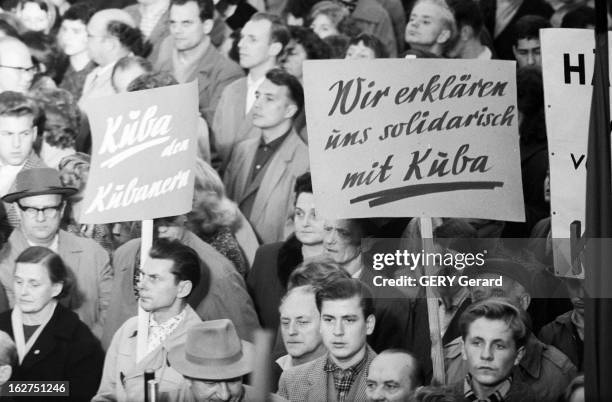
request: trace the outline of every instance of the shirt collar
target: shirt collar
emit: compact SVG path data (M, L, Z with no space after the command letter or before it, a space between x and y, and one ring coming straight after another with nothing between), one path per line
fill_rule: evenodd
M341 368L334 362L329 354L328 354L324 368L324 371L329 372L333 372L337 370L345 370L343 371L349 370L355 375L359 374L366 364L368 357L369 351L367 345L366 346L365 353L362 359L357 363L350 367L346 369Z
M469 401L488 402L503 402L508 394L510 390L512 383L512 376L507 377L496 389L496 390L485 398L479 398L475 393L472 386L472 379L471 374L468 373L464 381L464 394L465 400Z
M157 323L154 318L152 313L151 315L150 313L149 326L152 327L158 327L161 329L167 329L172 327L176 325L181 322L185 315L185 309L183 309L180 313L172 317L163 323Z
M257 88L262 84L265 79L265 75L260 78L254 81L250 73L247 76L247 86L248 88L252 88L254 85L256 89Z

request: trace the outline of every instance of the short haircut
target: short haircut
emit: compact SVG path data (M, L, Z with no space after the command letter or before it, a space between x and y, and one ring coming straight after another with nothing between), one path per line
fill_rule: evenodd
M476 37L478 37L483 27L483 19L481 10L476 1L472 0L452 0L448 2L450 7L453 12L458 29L464 26L471 27Z
M299 26L290 26L289 28L292 40L303 47L308 59L310 60L327 59L330 57L331 50L329 45L318 36L312 29Z
M306 172L297 178L294 187L294 191L296 200L301 193L313 193L311 174L310 172Z
M128 85L127 90L129 92L133 92L137 91L162 87L173 85L177 85L178 81L169 73L165 72L160 72L156 73L152 73L144 74L140 76L135 79Z
M315 297L318 310L321 312L323 303L325 301L346 300L354 297L358 297L360 301L360 305L365 319L374 314L375 310L372 293L370 289L358 279L352 278L338 278L338 279L325 283L323 287L317 290Z
M284 22L281 17L274 14L267 13L263 12L259 12L252 15L249 21L253 22L265 20L271 22L270 37L270 43L275 43L277 42L281 44L283 51L289 42L290 38L290 34L288 26ZM282 54L282 50L279 55Z
M516 46L519 40L533 40L531 39L539 40L539 29L550 28L551 26L550 22L546 19L540 16L536 15L525 15L518 20L515 24L513 28L513 45Z
M332 282L338 279L346 279L350 278L349 274L338 266L335 262L328 257L322 256L321 256L305 261L294 270L289 277L287 287L289 289L301 286L310 285L317 289L325 287L328 282Z
M353 45L357 45L362 42L364 46L370 48L374 53L376 58L388 58L388 53L385 47L381 41L375 36L367 33L360 33L349 40L347 47L347 52L349 46Z
M94 7L90 3L86 2L82 2L71 5L62 16L62 21L68 20L79 21L86 25L96 11Z
M415 2L415 6L420 3L429 3L435 5L443 11L439 15L441 19L444 29L450 30L450 36L448 40L444 43L442 47L444 52L448 51L455 43L457 35L457 26L453 12L450 7L446 0L418 0Z
M325 43L327 43L330 49L330 59L343 59L345 55L348 44L350 39L347 35L343 34L338 34L336 35L330 35L323 39Z
M561 28L585 28L596 25L596 15L594 9L585 5L582 5L572 10L567 12L563 17L561 23Z
M3 331L0 331L0 366L8 365L14 368L18 366L18 356L15 343L7 333Z
M146 57L150 54L152 47L151 43L147 41L140 29L131 26L121 21L114 20L109 22L106 28L108 35L115 37L120 43L123 46L136 56Z
M173 265L171 271L175 278L177 283L180 281L191 281L192 285L192 290L200 283L200 272L201 264L200 259L196 251L190 247L181 243L177 240L162 239L155 240L149 252L149 257L156 259L167 259L173 261Z
M470 327L473 322L480 318L485 318L491 320L500 320L505 322L512 332L513 337L517 350L526 344L528 333L528 329L521 311L508 300L503 298L489 298L473 304L468 307L460 317L459 324L462 339L465 340Z
M40 109L36 102L31 98L21 93L10 91L5 91L0 94L0 116L20 117L30 115L36 120L40 115Z
M195 2L199 9L199 17L202 22L208 20L212 20L214 17L214 5L213 0L171 0L170 7L176 5L181 6L186 4L190 2Z
M278 86L283 86L287 88L289 97L297 106L297 111L292 118L294 118L302 111L304 104L304 93L302 85L296 77L281 68L274 68L267 72L265 76L269 81Z
M125 70L132 66L138 66L147 73L152 73L153 69L152 63L148 60L142 57L138 56L124 56L116 62L113 68L112 75L110 76L114 77L117 71L121 70Z
M59 299L64 297L70 295L74 287L75 282L73 274L66 266L60 256L51 250L45 247L36 246L32 246L21 252L15 261L15 264L22 263L40 264L46 268L50 279L53 284L62 283L62 291L54 298Z
M410 372L410 380L413 388L422 385L424 382L424 378L421 365L419 361L414 354L409 351L405 349L397 348L392 348L381 351L378 355L397 354L402 354L406 355L410 357L412 361L412 369Z
M307 284L308 285L304 285L291 288L287 290L287 291L282 297L279 304L279 309L285 302L287 298L291 295L295 293L299 293L305 295L312 294L314 297L316 293L316 289L314 286Z

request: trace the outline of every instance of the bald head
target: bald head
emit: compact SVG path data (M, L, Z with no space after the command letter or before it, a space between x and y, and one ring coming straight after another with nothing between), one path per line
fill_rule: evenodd
M12 37L1 37L0 42L0 92L7 91L11 91L24 93L28 91L33 77L34 72L31 55L26 45L17 39Z
M128 53L119 42L118 39L108 34L108 25L112 22L119 22L135 29L136 25L132 17L126 12L120 9L104 9L94 14L87 25L88 39L88 50L90 58L102 67L110 64L127 55Z
M402 402L407 401L412 392L420 383L418 372L418 364L415 358L406 351L390 349L382 352L374 358L368 370L366 385L366 394L369 401L398 401Z
M88 24L93 24L97 26L101 27L102 30L106 30L108 23L112 21L117 21L122 22L132 27L136 27L135 21L133 19L130 14L123 10L119 9L105 9L97 12L93 15Z

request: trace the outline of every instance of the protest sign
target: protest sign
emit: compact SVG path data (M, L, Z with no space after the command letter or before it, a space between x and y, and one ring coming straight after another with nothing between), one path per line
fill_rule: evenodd
M544 90L546 107L546 126L549 145L552 243L555 271L558 276L585 277L579 257L583 248L582 235L584 233L585 209L587 151L590 111L593 88L591 84L594 70L594 56L595 38L592 30L570 29L546 29L541 31L541 42Z
M188 84L172 86L88 100L84 106L90 121L93 142L91 167L85 192L83 212L80 223L105 223L151 219L159 217L179 215L191 211L192 205L198 111L198 98L196 81Z
M515 63L498 61L414 59L364 61L306 61L304 76L311 168L318 209L326 216L341 218L422 216L467 217L517 221L524 221L517 120Z

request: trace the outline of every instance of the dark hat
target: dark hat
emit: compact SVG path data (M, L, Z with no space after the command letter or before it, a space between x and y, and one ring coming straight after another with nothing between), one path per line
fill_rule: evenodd
M527 291L531 293L533 281L532 280L532 276L527 268L521 264L508 259L494 258L486 259L483 266L479 267L477 266L473 266L466 270L466 274L471 277L477 277L480 275L489 273L496 274L512 279L522 285Z
M34 168L32 169L26 169L19 172L15 180L15 187L16 191L5 195L2 199L4 202L11 203L17 201L22 198L39 195L54 194L69 196L75 194L78 190L75 188L63 186L60 180L60 176L57 170L50 168Z
M240 377L251 372L253 368L254 356L254 346L250 343L240 339L231 320L227 319L221 319L202 322L195 325L188 329L186 342L171 349L168 353L168 360L171 366L181 374L190 378L213 380L221 380Z

